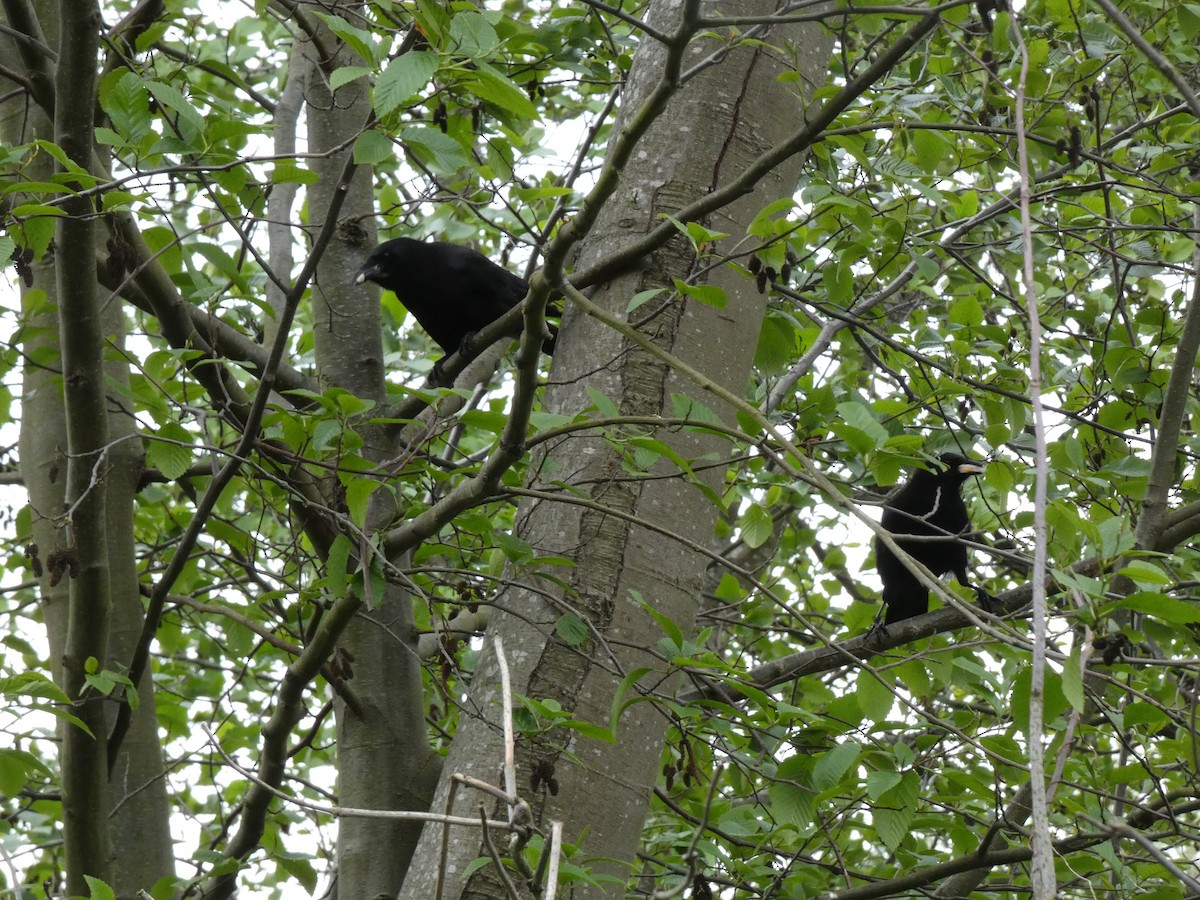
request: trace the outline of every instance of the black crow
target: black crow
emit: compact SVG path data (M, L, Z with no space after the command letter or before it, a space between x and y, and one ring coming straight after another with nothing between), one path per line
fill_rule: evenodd
M928 540L896 540L899 546L938 577L952 572L960 584L974 589L982 606L990 608L991 596L969 582L967 547L955 538L962 535L969 527L968 513L960 492L961 485L969 478L984 471L982 463L957 454L942 454L936 471L917 470L906 485L884 506L881 526L898 538L902 535L929 536ZM877 536L875 543L876 564L883 583L883 600L886 606L885 625L925 613L929 605L929 590Z
M521 302L528 292L528 282L470 248L444 242L426 242L404 237L386 241L375 248L355 276L355 284L370 281L394 293L418 322L448 355L460 350L470 337ZM546 354L553 354L556 334L553 329L543 343ZM431 378L439 383L441 360L437 360ZM519 321L514 336L521 333Z

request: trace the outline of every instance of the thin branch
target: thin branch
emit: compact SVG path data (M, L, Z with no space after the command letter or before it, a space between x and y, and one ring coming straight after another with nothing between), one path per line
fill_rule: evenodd
M599 0L580 0L583 4L611 16L624 22L651 39L663 44L669 44L673 38L632 15Z
M1041 396L1043 387L1041 368L1042 342L1037 290L1034 269L1033 228L1031 219L1028 144L1025 138L1025 108L1029 67L1029 57L1019 16L1013 15L1011 30L1021 59L1015 106L1018 157L1020 212L1025 300L1030 332L1030 394L1034 423L1035 451L1034 522L1034 558L1032 574L1032 609L1033 643L1028 742L1033 825L1032 840L1033 862L1031 881L1035 900L1053 900L1057 891L1049 820L1044 751L1047 630L1046 577L1048 560L1046 511L1048 471L1045 419Z

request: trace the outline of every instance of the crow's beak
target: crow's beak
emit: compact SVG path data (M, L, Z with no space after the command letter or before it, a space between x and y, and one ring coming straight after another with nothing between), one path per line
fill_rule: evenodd
M373 280L379 273L376 265L372 263L368 263L361 268L355 275L354 280L354 284L361 284L368 280Z
M975 475L982 474L985 470L986 463L969 463L962 463L958 466L957 471L962 474L967 475Z

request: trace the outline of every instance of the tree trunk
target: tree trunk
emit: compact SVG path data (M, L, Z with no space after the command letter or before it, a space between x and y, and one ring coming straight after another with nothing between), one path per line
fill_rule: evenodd
M689 635L692 629L706 559L684 543L708 544L718 509L700 487L680 488L678 480L630 477L625 459L595 434L566 438L531 464L533 486L550 492L566 476L587 505L550 502L526 504L517 531L539 554L570 559L565 596L548 583L510 589L497 599L488 642L464 709L479 712L460 724L445 768L496 783L503 755L495 638L503 638L516 693L541 701L554 700L579 720L605 727L623 674L644 666L653 670L640 684L644 691L662 690L663 660L638 647L654 646L661 629L638 601L638 597ZM579 269L606 258L660 223L660 218L719 187L804 116L799 95L823 79L832 39L817 26L771 30L767 46L743 45L684 85L643 139L582 250ZM580 844L581 859L595 863L594 874L615 876L615 886L577 886L574 897L624 896L659 767L668 718L656 704L638 703L623 711L613 744L560 728L518 745L518 789L527 790L533 763L553 767L559 791L534 813L537 823L565 822L564 840ZM617 332L568 307L544 405L549 411L573 417L594 405L589 391L602 393L625 415L676 415L674 394L686 394L728 419L727 412L667 365ZM733 392L741 392L750 371L766 300L720 266L702 279L727 291L724 309L664 293L627 316L655 343ZM640 269L600 286L591 299L612 314L625 319L631 296L695 274L698 261L690 243L678 238ZM471 860L488 854L476 831L451 829L444 870L446 897L495 897L503 894L492 865L462 877ZM757 191L710 218L708 228L731 233L717 253L739 247L751 218L767 203L791 195L798 176L798 159L776 169ZM649 38L639 47L614 135L619 135L660 79L667 50ZM415 900L433 897L441 861L441 826L428 827L401 896ZM687 460L728 449L719 438L693 431L662 429L653 436ZM577 647L556 636L555 623L569 610L588 621L589 637ZM676 27L681 4L659 2L650 11L650 22L668 34ZM696 39L687 51L683 71L722 47L710 39ZM478 817L479 796L460 788L450 813ZM795 61L800 59L800 84L782 85L776 77ZM709 467L696 480L719 493L723 472ZM729 6L731 14L773 12L773 2ZM661 476L675 469L662 458L645 474ZM444 811L448 786L443 778L433 809ZM632 524L633 517L667 533Z
M336 700L339 803L347 807L386 810L427 810L437 775L437 759L426 739L422 675L409 592L389 580L384 594L361 608L339 642L354 670L348 685L356 698L355 708ZM340 215L344 223L359 226L339 228L322 257L312 293L315 350L322 384L345 388L357 396L382 403L385 398L378 291L372 285L354 285L354 274L376 241L371 168L357 169ZM310 60L306 95L310 147L318 154L311 165L321 178L309 191L310 224L318 229L341 177L347 151L337 152L367 121L370 97L362 82L352 83L331 96L326 81L335 66L363 63L344 46L338 61ZM339 822L337 853L337 896L344 898L391 896L398 890L419 836L419 825L392 820L344 817ZM388 526L396 511L385 486L373 498L366 532ZM369 444L362 450L364 457L380 463L389 456L384 429L360 424L359 432Z
M129 368L120 358L126 329L120 303L105 303L99 327L108 348L101 375L110 387L106 404L95 404L86 427L108 436L101 466L95 476L94 489L103 495L103 525L96 529L104 544L107 570L105 592L111 601L106 650L97 656L100 666L122 672L127 667L142 626L144 611L138 584L134 534L135 495L144 464L142 446L124 398L129 396ZM152 683L148 674L137 684L139 710L108 774L80 773L74 781L96 778L91 809L84 814L103 822L113 854L102 868L72 873L72 885L81 884L83 873L107 879L119 898L131 898L174 873L174 857ZM22 474L33 512L33 538L43 558L67 545L69 529L61 528L66 502L69 439L66 417L56 279L57 265L95 258L92 248L65 253L61 251L35 267L33 287L25 290L27 308L34 291L46 291L45 303L30 311L22 351L30 363L23 371L20 448ZM65 576L52 588L48 571L39 580L52 660L65 659L71 622L69 593L73 580ZM0 122L0 136L7 144L20 144L38 137L53 140L53 127L45 112L34 106L27 115ZM60 17L56 3L42 2L35 7L49 40L56 43ZM60 685L66 688L60 668L54 666ZM75 766L74 758L63 756L62 765ZM42 166L50 160L44 155L32 165ZM63 724L59 732L64 734L76 726ZM78 891L89 893L85 883ZM49 180L48 170L39 180Z

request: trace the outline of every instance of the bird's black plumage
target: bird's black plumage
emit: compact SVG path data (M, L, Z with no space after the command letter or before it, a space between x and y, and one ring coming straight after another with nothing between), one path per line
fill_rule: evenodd
M983 464L957 454L943 454L935 470L917 470L906 485L884 506L881 525L897 537L897 545L939 577L952 572L960 584L974 588L982 603L987 604L992 598L969 582L967 547L953 538L963 534L969 527L968 513L960 492L962 484L970 477L983 472ZM883 583L883 600L886 605L885 625L925 613L929 605L929 590L877 536L875 543L876 564ZM942 540L904 540L901 535L923 536Z
M404 237L386 241L375 248L355 276L355 284L370 281L394 293L418 322L448 355L460 349L467 339L521 302L529 289L526 281L472 249L447 242L426 242ZM553 354L555 334L553 329L542 345L546 353ZM513 336L520 334L519 324Z

